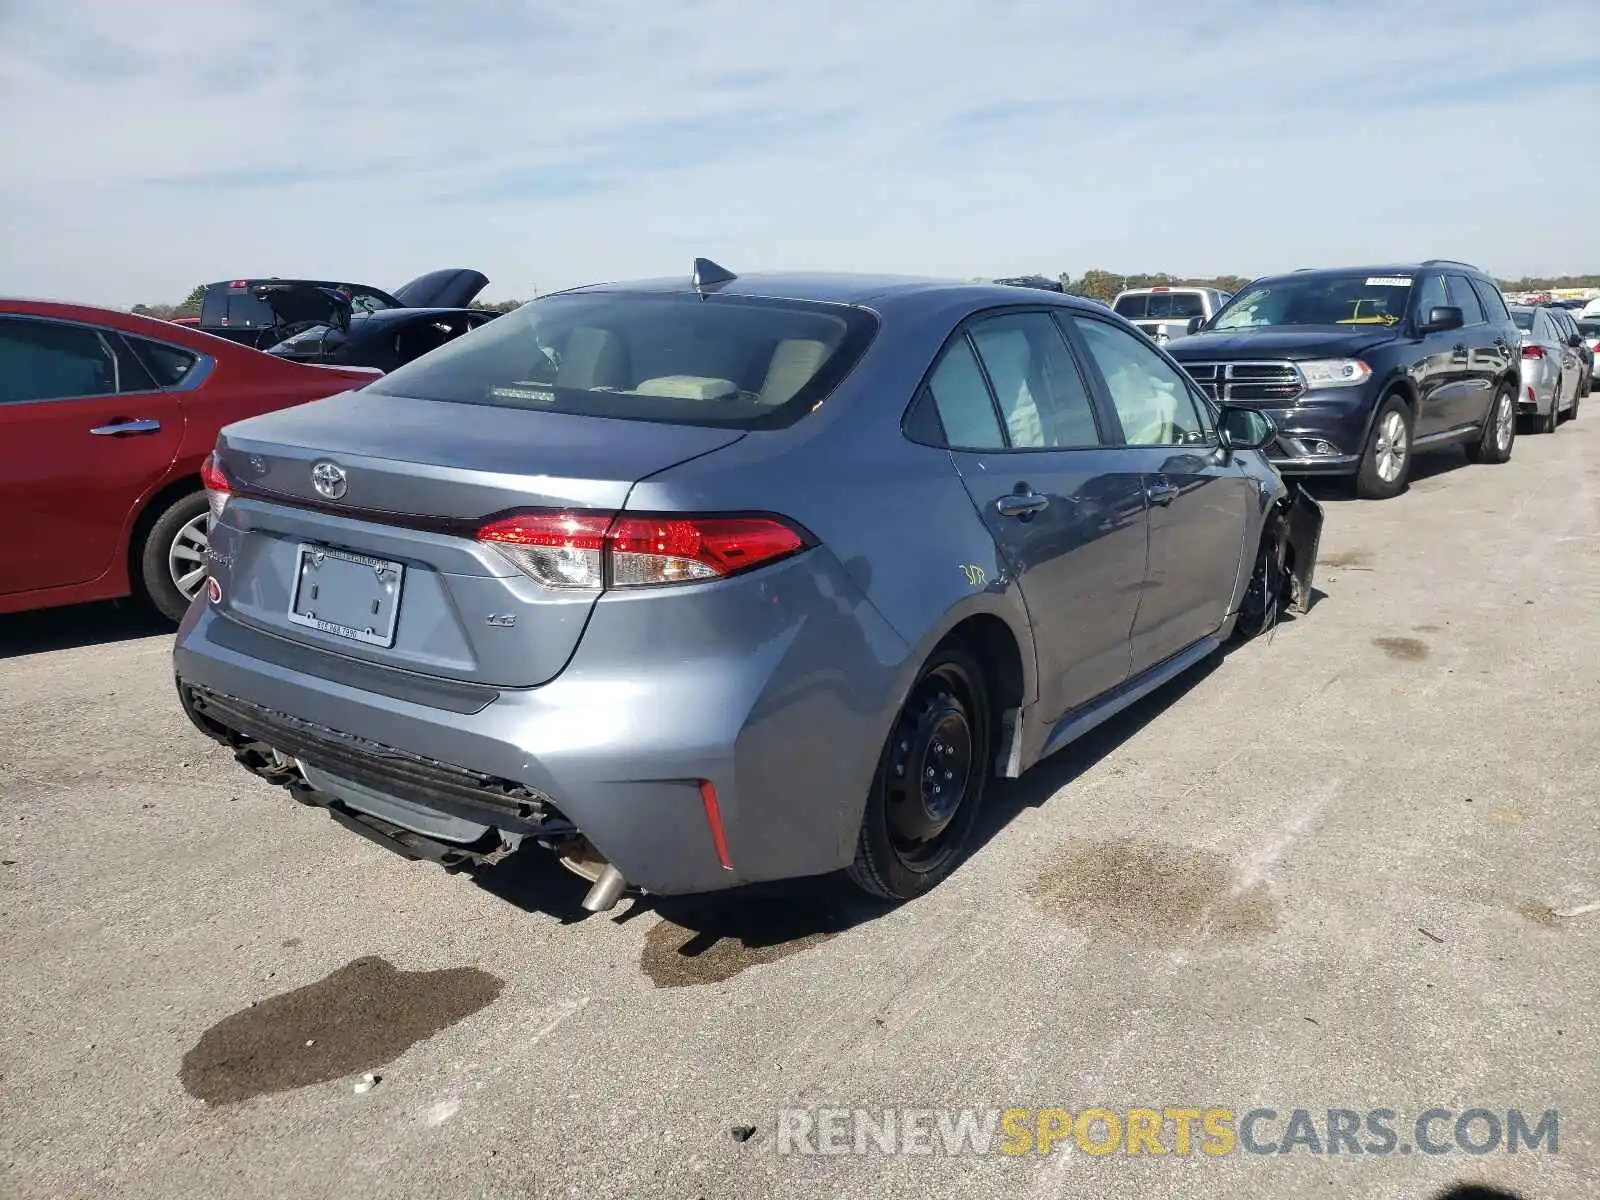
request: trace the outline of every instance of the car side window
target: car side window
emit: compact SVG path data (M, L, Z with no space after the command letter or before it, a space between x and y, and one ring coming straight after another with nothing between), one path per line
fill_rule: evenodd
M1139 337L1103 322L1079 316L1073 318L1107 387L1128 445L1209 445L1216 441L1210 423L1204 416L1185 377Z
M198 355L167 344L133 336L125 335L125 339L158 386L165 388L178 387L187 378L198 362Z
M1476 293L1465 276L1453 274L1447 277L1452 304L1462 309L1464 325L1469 326L1483 323L1486 318Z
M0 318L0 404L110 395L117 391L117 364L113 354L99 334L91 328L48 321Z
M1450 306L1451 302L1447 294L1443 276L1434 274L1420 276L1417 283L1416 320L1419 327L1426 322L1433 308Z
M1485 313L1489 320L1499 322L1507 322L1512 319L1503 297L1496 286L1481 280L1473 279L1471 282L1478 295Z
M944 431L946 442L952 448L981 450L1005 448L1006 442L991 395L970 344L965 336L960 336L948 346L928 380L926 390L931 395Z
M1057 324L1046 312L1009 313L981 319L970 326L969 332L1001 410L1011 447L1018 449L1063 449L1099 446L1101 439L1089 393Z

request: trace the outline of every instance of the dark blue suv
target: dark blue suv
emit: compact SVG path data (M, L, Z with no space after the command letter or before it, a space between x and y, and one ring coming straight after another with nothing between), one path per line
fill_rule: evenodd
M1268 411L1279 429L1268 456L1281 473L1353 476L1358 496L1387 499L1405 490L1414 453L1461 444L1474 462L1505 462L1515 438L1516 391L1520 359L1520 336L1495 281L1474 266L1443 259L1418 265L1306 270L1254 280L1206 324L1195 320L1193 333L1166 347L1214 400Z

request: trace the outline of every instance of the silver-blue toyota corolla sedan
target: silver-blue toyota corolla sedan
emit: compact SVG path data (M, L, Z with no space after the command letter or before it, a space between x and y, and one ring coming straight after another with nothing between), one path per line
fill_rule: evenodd
M1013 777L1234 638L1258 633L1308 597L1322 513L1313 500L1283 482L1259 451L1274 436L1270 419L1248 409L1214 406L1160 349L1106 309L1071 297L999 286L857 276L744 276L699 259L690 278L586 287L536 300L355 392L228 426L204 472L213 510L208 587L183 620L174 655L180 699L197 727L233 748L241 764L391 849L454 867L495 862L528 841L548 848L591 883L585 907L606 910L628 888L679 894L845 869L868 892L905 899L930 889L961 860L991 777Z

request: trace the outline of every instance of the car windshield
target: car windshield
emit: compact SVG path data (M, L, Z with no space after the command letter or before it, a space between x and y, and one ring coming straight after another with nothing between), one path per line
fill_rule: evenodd
M1413 283L1408 275L1352 274L1305 274L1266 281L1246 288L1219 314L1210 327L1215 330L1236 330L1266 327L1320 325L1395 325L1404 318Z
M1511 313L1513 321L1520 330L1532 331L1535 315L1533 309L1520 308L1512 308Z
M460 403L684 424L753 428L786 425L818 404L856 364L876 330L877 320L868 310L841 305L711 294L597 292L555 295L531 302L389 374L368 391Z
M1595 319L1584 319L1577 321L1577 326L1580 332L1586 339L1600 337L1600 318Z
M360 315L397 307L397 303L393 302L382 295L372 291L356 289L350 292L351 305L353 314Z
M1162 318L1186 319L1204 315L1203 298L1199 292L1155 292L1126 295L1117 299L1113 310L1127 319Z

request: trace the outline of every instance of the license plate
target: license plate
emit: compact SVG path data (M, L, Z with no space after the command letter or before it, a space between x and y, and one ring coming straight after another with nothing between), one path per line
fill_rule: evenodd
M405 568L401 563L323 547L303 545L298 548L296 580L288 616L292 622L369 645L388 647L393 646Z

